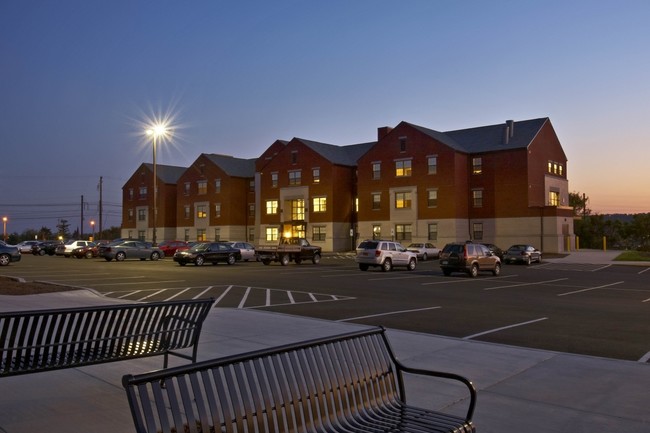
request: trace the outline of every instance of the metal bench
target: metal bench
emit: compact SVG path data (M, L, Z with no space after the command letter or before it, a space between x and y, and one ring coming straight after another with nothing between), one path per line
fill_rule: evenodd
M122 382L126 391L137 433L208 432L416 432L475 432L471 419L476 401L476 392L471 382L460 375L405 367L394 357L383 328L372 329L237 355L136 375L124 375ZM464 417L420 408L405 404L404 373L460 381L469 391L468 409Z
M67 368L164 354L164 368L168 366L168 355L174 355L196 362L198 343L202 324L215 300L211 298L198 300L142 303L10 312L0 313L0 377ZM177 351L192 347L192 355Z

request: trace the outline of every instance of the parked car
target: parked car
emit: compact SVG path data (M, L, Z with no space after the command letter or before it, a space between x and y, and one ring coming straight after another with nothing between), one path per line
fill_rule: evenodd
M533 262L542 263L542 252L536 249L534 246L525 244L518 244L510 247L506 252L504 256L504 263L515 263L520 262L529 265Z
M0 266L6 266L13 262L17 262L21 260L21 253L18 247L13 245L9 245L2 241L0 241Z
M81 247L75 248L72 252L71 256L81 259L82 258L90 258L97 257L99 253L98 249L99 249L98 245L93 243L89 243L88 245Z
M252 260L255 261L256 259L256 252L255 247L253 244L246 242L225 242L234 248L239 250L241 254L241 260L246 261Z
M499 257L499 259L503 262L505 252L500 248L497 246L493 244L487 243L482 243L482 245L486 246L492 253Z
M158 247L163 251L165 257L173 257L177 249L187 247L188 243L189 242L177 240L170 240L159 243Z
M223 242L209 242L207 243L199 243L186 250L177 251L174 255L173 260L183 266L189 263L193 263L197 266L201 266L206 262L211 262L214 266L219 262L224 262L230 265L241 259L241 254L238 249L234 248L228 244Z
M77 240L69 240L62 244L56 246L55 252L56 255L61 255L65 257L71 257L73 250L77 248L84 247L90 244L95 245L93 241Z
M258 246L256 250L256 259L265 265L269 265L272 262L278 262L283 266L287 265L292 261L299 265L304 261L310 260L314 264L319 264L322 254L322 247L311 245L307 239L299 237L282 237L277 246L273 245Z
M22 254L31 253L32 251L32 247L35 245L39 244L39 241L35 240L30 240L26 241L23 241L17 244L16 246Z
M58 241L42 241L37 244L32 246L32 250L31 251L33 255L37 255L42 256L47 254L51 256L55 254L56 247L63 242L56 240Z
M400 243L392 241L376 240L365 240L359 244L356 250L356 256L355 260L359 265L359 270L366 271L370 267L381 267L382 271L390 271L396 266L405 266L407 270L414 270L417 265L417 254L406 249Z
M441 250L431 243L411 243L406 249L415 253L416 253L418 259L424 261L428 260L429 258L433 258L437 259Z
M126 241L118 241L102 247L101 252L103 258L107 261L115 260L120 262L126 259L137 259L144 260L148 259L155 261L165 256L160 248L152 246L146 242L131 240Z
M493 253L484 245L467 241L469 242L458 242L446 244L440 254L440 266L445 276L449 276L453 272L463 272L472 277L476 277L480 271L489 271L496 276L500 274L501 268L501 262L498 256Z

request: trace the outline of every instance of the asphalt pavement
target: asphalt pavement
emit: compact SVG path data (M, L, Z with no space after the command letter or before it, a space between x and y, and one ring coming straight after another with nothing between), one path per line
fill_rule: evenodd
M405 331L389 330L389 338L399 358L408 365L458 373L471 379L478 390L478 400L474 421L478 432L524 431L529 432L650 432L650 363L610 359L508 346ZM122 375L162 368L162 356L64 370L0 378L0 432L12 433L89 431L98 433L134 432L133 424L121 382ZM255 310L214 308L205 321L197 356L202 360L359 329L365 326ZM23 296L0 296L0 311L55 308L125 302L101 296L90 290L75 291ZM468 404L462 393L446 388L435 388L425 382L408 382L406 392L407 400L412 404L461 414ZM609 265L616 252L579 251L562 258L545 260ZM171 365L183 364L172 356Z

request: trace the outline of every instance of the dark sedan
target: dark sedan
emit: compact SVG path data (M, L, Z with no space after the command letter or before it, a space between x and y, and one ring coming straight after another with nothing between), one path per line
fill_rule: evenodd
M44 241L32 246L32 254L40 256L47 255L54 256L57 246L63 243L60 241Z
M0 266L6 266L13 262L17 262L21 260L21 255L20 251L18 247L13 245L8 245L2 241L0 241Z
M197 266L201 266L206 262L211 262L214 266L219 262L223 262L231 265L241 258L241 252L228 244L219 242L214 242L210 243L200 243L193 246L187 250L178 251L173 255L173 260L183 266L189 263L193 263Z
M519 262L524 264L529 265L533 262L542 263L542 252L537 249L531 245L520 244L511 246L506 252L504 256L504 263L515 263Z
M137 259L144 260L148 259L155 261L165 256L162 251L157 247L153 247L148 243L140 241L128 240L129 241L115 242L101 248L101 256L105 258L106 261L110 261L114 259L117 261L123 261L126 259Z

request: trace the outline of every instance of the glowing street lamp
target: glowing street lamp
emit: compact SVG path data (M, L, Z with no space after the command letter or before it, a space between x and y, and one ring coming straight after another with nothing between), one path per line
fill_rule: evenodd
M91 220L90 223L92 231L92 236L91 241L94 241L95 235L94 227L95 225L95 221L93 220Z
M158 139L166 137L169 132L166 123L157 123L146 130L146 135L152 136L153 148L153 220L152 224L153 232L153 236L152 240L153 246L157 246L156 232L157 214L157 176L156 153L156 148Z
M3 224L3 239L6 243L7 237L7 233L6 228L8 219L7 216L3 216L2 218Z

